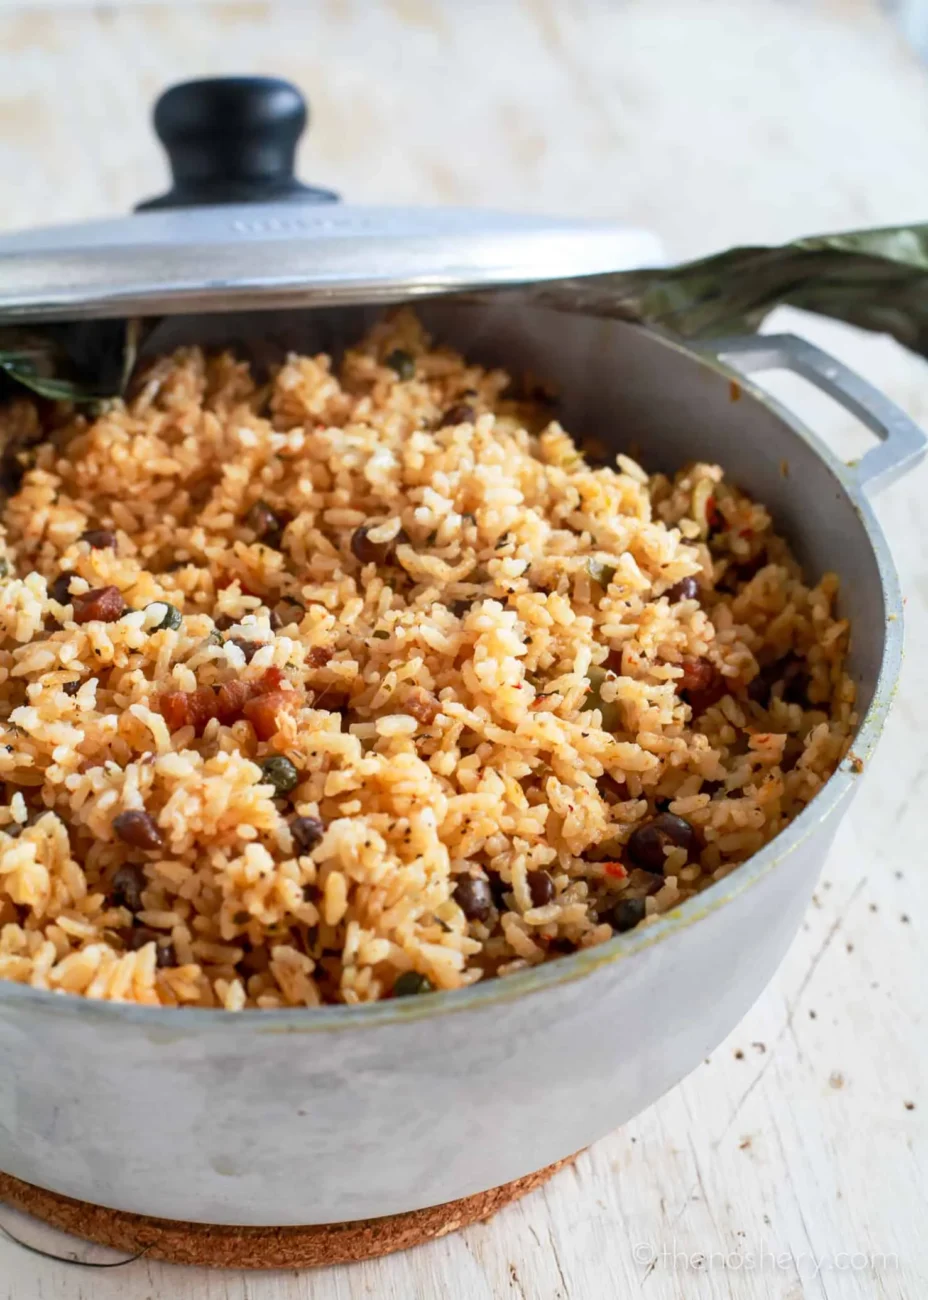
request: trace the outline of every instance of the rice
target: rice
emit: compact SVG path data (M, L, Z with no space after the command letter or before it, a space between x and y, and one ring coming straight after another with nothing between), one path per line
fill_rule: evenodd
M546 406L514 396L508 378L430 344L413 314L400 311L334 366L327 356L292 356L262 385L234 358L187 349L153 363L126 404L113 401L94 418L17 399L0 414L0 445L17 445L22 479L3 507L0 582L0 977L51 990L139 1003L236 1009L366 1002L397 994L460 987L601 942L678 904L755 854L815 796L843 756L856 723L853 687L843 668L849 628L835 613L836 577L809 586L765 510L728 483L718 465L688 464L671 481L622 454L608 466L575 443Z

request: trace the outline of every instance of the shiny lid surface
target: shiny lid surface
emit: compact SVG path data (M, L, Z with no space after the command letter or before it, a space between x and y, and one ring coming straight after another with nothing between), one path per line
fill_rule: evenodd
M94 318L399 300L422 295L607 272L660 263L662 250L652 235L615 225L474 210L360 207L332 202L312 204L229 204L142 212L128 217L23 232L0 238L0 322Z

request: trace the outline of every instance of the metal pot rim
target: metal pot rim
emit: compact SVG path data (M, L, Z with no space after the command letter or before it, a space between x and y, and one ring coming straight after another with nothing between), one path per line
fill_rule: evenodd
M866 497L860 477L811 434L794 415L737 369L710 353L664 336L662 342L727 376L812 444L856 509L872 548L881 580L884 605L883 651L874 696L852 740L853 748L812 801L785 830L728 875L658 918L655 922L598 945L501 978L418 997L361 1004L273 1010L248 1009L233 1013L220 1009L153 1007L132 1003L97 1001L0 979L0 1009L21 1007L33 1014L83 1018L156 1031L167 1039L234 1028L253 1033L321 1033L383 1027L454 1013L481 1010L579 979L663 942L739 896L796 850L849 795L864 763L870 759L891 707L902 660L903 604L897 575L883 532Z

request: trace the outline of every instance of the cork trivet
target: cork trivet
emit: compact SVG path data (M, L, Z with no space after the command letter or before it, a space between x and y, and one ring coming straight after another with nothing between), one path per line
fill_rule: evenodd
M491 1217L501 1209L540 1186L576 1157L569 1157L536 1172L493 1189L435 1207L378 1218L322 1225L279 1227L242 1227L188 1223L113 1210L65 1197L0 1173L0 1200L64 1232L112 1248L178 1264L237 1269L305 1268L367 1260L419 1245Z

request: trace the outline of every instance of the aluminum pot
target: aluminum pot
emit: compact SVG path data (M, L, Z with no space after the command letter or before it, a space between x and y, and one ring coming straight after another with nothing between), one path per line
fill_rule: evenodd
M551 378L562 392L565 425L619 448L635 442L649 468L671 468L695 457L722 463L736 481L767 504L810 574L834 569L841 577L843 609L853 622L851 661L863 717L848 759L790 828L740 869L645 929L531 970L461 991L355 1007L231 1013L104 1004L0 983L0 1168L28 1182L112 1208L199 1222L246 1225L311 1224L390 1214L441 1203L500 1184L577 1151L650 1105L712 1051L761 993L794 937L837 826L885 721L900 663L903 609L897 579L867 494L921 458L925 438L893 404L839 364L799 339L763 337L731 342L710 355L633 326L530 307L515 296L487 306L443 299L421 309L430 328L474 357ZM844 464L745 375L763 366L796 370L854 410L882 441L855 464ZM288 320L304 347L361 333L370 310L351 307ZM229 322L186 319L181 328L190 336L215 337Z

